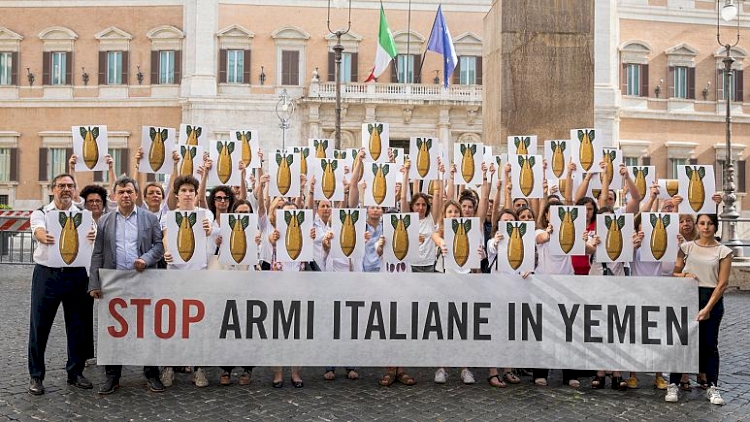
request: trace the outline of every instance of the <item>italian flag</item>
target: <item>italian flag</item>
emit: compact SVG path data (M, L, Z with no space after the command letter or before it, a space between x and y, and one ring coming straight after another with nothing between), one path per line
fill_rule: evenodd
M375 63L373 69L365 82L371 81L378 77L387 69L390 62L394 59L397 54L394 38L388 26L383 7L381 2L380 19L378 41L378 47L376 53Z

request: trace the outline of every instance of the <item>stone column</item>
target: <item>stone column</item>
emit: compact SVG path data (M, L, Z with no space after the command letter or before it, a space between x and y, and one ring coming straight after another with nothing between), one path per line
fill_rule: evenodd
M185 2L183 31L185 35L185 42L183 54L183 78L181 90L181 97L209 97L217 95L217 50L215 38L215 34L218 29L218 0L191 0Z

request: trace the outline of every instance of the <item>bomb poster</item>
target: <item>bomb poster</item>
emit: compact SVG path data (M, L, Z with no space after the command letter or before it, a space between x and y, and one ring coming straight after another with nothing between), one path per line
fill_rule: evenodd
M94 244L88 240L88 234L93 226L93 219L91 213L86 210L71 210L63 211L53 210L45 213L46 230L54 239L54 243L47 247L49 262L49 266L53 268L74 267L89 267Z
M280 150L276 150L270 159L269 170L270 175L269 192L269 197L272 198L279 196L288 197L296 197L300 196L300 164L299 153L295 154L289 150L289 152Z
M597 246L596 255L596 262L602 263L623 262L632 262L634 249L632 239L634 230L633 221L633 214L599 214L597 217L597 230L596 234L599 238L600 242Z
M398 269L398 264L405 263L407 267L414 261L419 258L419 217L418 213L394 213L383 215L383 235L385 240L385 244L383 250L383 262L396 264L395 269ZM431 239L427 239L424 241L431 241Z
M453 162L456 167L456 171L454 175L454 183L460 185L481 185L483 181L482 165L483 159L483 144L479 143L456 143L454 146Z
M330 256L334 259L355 259L363 256L366 242L364 236L366 229L367 212L366 209L333 209L331 216L331 229L333 233L331 244Z
M560 179L565 177L570 159L569 140L549 140L544 142L544 157L547 163L545 177L548 181L554 179Z
M444 219L444 241L448 252L444 259L444 268L447 270L453 270L463 273L467 273L472 269L480 268L481 262L478 250L482 246L483 228L478 217L473 217L469 218L448 218Z
M395 192L395 188L397 180L397 175L400 175L394 164L387 163L364 162L364 181L366 185L364 192L364 206L395 207L396 201Z
M567 186L568 180L566 177L561 179L548 179L547 181L550 194L554 193L560 196L560 198L564 198L565 193ZM575 196L575 193L581 183L581 175L577 172L573 172L571 175L571 196Z
M519 136L508 136L508 153L512 155L537 155L537 135L521 135Z
M255 236L258 230L257 214L243 213L222 213L220 216L220 235L222 240L219 253L219 262L225 265L248 265L250 270L254 270L254 265L258 260L258 248L255 242Z
M167 241L166 251L170 252L172 256L174 265L179 268L201 269L206 267L207 261L207 238L206 233L203 227L203 221L206 217L205 210L201 209L196 209L188 211L183 211L177 210L168 212L161 218L166 219Z
M280 209L276 211L276 228L281 236L276 243L276 260L279 262L304 262L313 260L313 240L310 236L313 225L313 210L300 210L294 209L288 210ZM325 233L316 233L316 236L323 236Z
M575 163L578 171L586 173L599 173L600 169L599 164L603 157L603 151L601 146L602 142L596 138L596 129L587 128L585 129L575 129L571 130L570 149L571 162Z
M489 167L491 165L490 164L494 163L494 156L492 150L492 146L490 145L483 145L483 163Z
M209 141L210 147L209 156L213 163L208 176L208 186L226 185L233 186L239 186L241 181L241 172L239 169L239 165L242 160L241 154L242 154L241 144L233 141Z
M658 198L666 200L670 199L679 193L679 179L658 179L657 182L659 186L659 193Z
M312 152L313 158L319 159L324 158L334 158L334 151L335 141L332 139L308 139L308 146Z
M295 156L295 160L299 162L300 168L300 174L305 176L309 178L314 174L310 170L311 165L313 160L311 156L311 148L306 146L294 146L287 150L293 152Z
M92 125L88 126L72 126L73 153L78 156L75 167L76 172L103 171L107 171L106 155L108 155L108 141L107 126L103 125Z
M509 161L511 165L512 198L522 197L527 198L542 198L543 194L543 175L544 177L542 156L538 155L509 155Z
M549 211L550 213L550 224L553 228L549 244L549 248L551 255L559 256L564 255L585 255L585 243L582 237L587 225L586 216L586 206L552 206Z
M410 137L410 156L411 162L409 180L433 180L438 179L438 160L439 156L438 151L438 139L429 137Z
M362 158L359 157L360 149L356 148L350 148L343 151L345 151L344 157L346 160L351 171L357 164L362 162Z
M673 263L676 261L678 249L679 217L679 213L641 213L641 225L644 237L640 247L640 260L647 262L666 262Z
M629 174L635 185L641 198L641 202L647 201L650 195L650 189L656 182L656 170L655 166L628 166Z
M201 125L187 124L181 124L178 133L178 144L183 145L200 146L205 150L209 147L208 142L209 133L206 127Z
M390 146L389 139L389 123L382 123L376 122L374 123L367 123L362 125L362 146L365 150L366 156L366 161L373 161L379 163L385 163L389 161L387 152Z
M178 164L178 174L181 176L192 176L198 178L200 181L200 177L197 172L198 168L203 164L203 148L199 146L185 145L177 145L175 147L180 157Z
M314 158L311 162L315 179L314 188L314 200L340 201L344 201L344 171L343 160L320 158Z
M260 168L262 163L259 155L258 154L260 150L258 131L253 129L235 129L230 131L230 138L239 144L238 147L240 151L241 161L245 162L245 167L249 169Z
M390 154L392 158L391 162L395 164L397 169L401 169L404 165L405 159L406 159L405 152L405 148L389 148Z
M716 203L711 198L716 191L715 186L714 167L709 165L679 165L677 169L679 184L679 188L678 193L683 199L679 206L679 212L688 214L717 213Z
M142 173L171 174L173 170L172 152L174 148L176 140L176 130L173 128L168 128L152 126L142 126L141 148L143 152L143 157L140 162L138 171Z
M535 235L535 222L507 221L498 223L498 230L501 231L502 237L497 244L497 248L496 259L490 261L492 271L507 274L529 272L534 271L535 265L535 248L536 244Z
M621 189L623 185L623 179L620 173L620 166L623 164L622 151L614 148L603 148L602 152L605 165L603 173L607 177L610 182L610 189L617 190Z

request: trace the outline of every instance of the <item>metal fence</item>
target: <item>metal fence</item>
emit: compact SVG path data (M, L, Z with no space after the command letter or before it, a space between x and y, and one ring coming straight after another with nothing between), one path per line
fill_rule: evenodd
M33 253L37 243L29 230L24 231L0 231L0 263L5 264L33 264Z

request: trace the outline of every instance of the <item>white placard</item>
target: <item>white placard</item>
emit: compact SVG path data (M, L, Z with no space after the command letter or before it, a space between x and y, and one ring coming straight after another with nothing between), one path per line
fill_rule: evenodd
M410 156L411 162L409 180L433 180L438 179L438 160L439 156L438 151L438 139L429 137L410 137Z
M610 189L617 190L621 189L623 185L623 179L620 173L620 167L623 163L622 154L621 150L612 148L603 148L602 152L605 165L605 171L609 177L610 183Z
M312 139L312 138L308 140L308 146L312 152L313 157L318 159L323 158L334 158L334 151L335 141L332 139Z
M269 188L269 197L272 198L279 196L290 197L298 197L300 194L300 163L299 154L278 150L277 149L271 158L269 166L270 179Z
M279 232L280 236L276 244L276 260L279 262L304 262L313 260L313 239L309 236L313 227L313 210L300 210L294 209L288 210L280 209L276 211L276 227ZM324 233L316 233L316 235L322 236Z
M715 192L715 183L714 170L713 166L707 165L679 165L677 168L679 184L679 194L683 199L679 206L679 212L691 214L710 213L716 213L716 203L712 201L712 197Z
M629 166L628 169L631 179L633 180L641 198L641 202L643 202L649 198L651 188L656 182L656 171L655 166Z
M549 244L550 255L585 255L585 243L582 236L586 229L587 224L586 217L586 206L552 206L549 211L550 213L550 220L553 230Z
M564 198L567 181L567 178L560 179L547 179L548 187L549 191L551 192L555 191L556 186L556 191L560 198ZM580 173L576 171L571 174L571 180L572 184L571 191L571 196L575 196L575 193L581 183L581 178Z
M343 160L320 158L315 158L310 161L312 168L311 173L315 176L314 193L314 200L344 201L344 192L344 171Z
M233 137L240 146L241 159L245 164L248 169L260 168L262 163L259 154L260 151L258 131L253 129L235 129L230 131L230 139Z
M569 147L570 141L566 140L549 140L544 142L544 156L547 162L546 172L545 176L548 181L552 179L559 179L564 178L570 161L570 151Z
M634 249L632 239L634 230L633 223L633 214L626 213L618 215L612 214L601 214L597 215L597 234L600 238L600 242L597 246L596 255L596 262L602 263L623 262L632 262Z
M248 265L250 270L254 270L254 264L258 263L258 248L255 242L255 236L258 231L257 218L257 214L245 213L222 213L220 216L220 235L222 239L219 255L219 262L226 265Z
M75 167L76 172L101 171L107 171L106 155L108 154L108 134L106 125L89 125L85 126L72 126L73 153L78 156Z
M494 163L494 158L492 146L488 145L484 144L486 145L483 145L483 163L487 165L488 166L493 163Z
M300 174L308 177L308 180L313 173L309 170L312 164L311 148L306 146L295 146L291 148L291 149L295 156L295 161L298 161L300 165ZM287 149L288 152L290 149Z
M143 153L143 157L139 165L138 171L142 173L171 174L173 169L172 151L174 150L176 138L176 130L173 128L168 128L152 126L143 126L142 131L141 146Z
M206 127L201 125L185 124L181 124L179 129L178 138L178 145L189 145L202 147L204 150L208 148L208 139L209 135Z
M414 261L419 259L419 217L418 213L393 213L383 215L383 234L385 241L383 256L384 263L405 263L409 265Z
M454 270L460 272L467 272L472 269L480 268L481 262L478 251L482 245L483 233L483 229L478 217L473 217L469 218L448 218L444 219L444 241L448 251L444 261L445 270Z
M674 263L676 260L679 246L677 236L679 232L679 214L675 213L642 213L641 227L644 234L644 238L640 247L640 260L647 262L667 262Z
M333 234L331 241L331 249L330 254L333 259L357 259L363 255L366 243L364 236L366 230L367 210L358 208L356 209L333 209L331 216L331 230Z
M515 198L521 197L528 198L541 198L543 195L543 177L544 177L542 156L536 155L509 155L509 161L511 165L512 197Z
M93 226L93 219L90 211L84 210L75 210L63 211L53 210L45 213L46 230L54 239L54 243L47 247L49 262L48 266L53 268L74 267L89 267L94 244L87 237Z
M600 172L599 163L602 159L602 148L599 146L603 143L596 138L596 129L586 128L588 129L575 129L571 130L570 145L570 154L572 162L576 164L578 170L587 173L596 173Z
M180 155L180 159L178 163L178 176L184 176L188 175L199 178L197 171L199 167L203 164L203 148L199 146L185 145L176 145L175 147Z
M387 163L364 162L364 180L366 184L366 188L364 194L364 206L395 207L396 202L395 193L396 178L399 174L395 167L395 164Z
M507 136L508 144L508 154L513 155L537 155L537 135L516 135L516 136Z
M482 184L483 178L482 168L483 152L483 144L479 143L455 143L454 148L453 161L456 167L456 171L454 177L454 183L461 185L478 185Z
M183 211L177 210L167 212L164 218L166 218L167 238L167 246L166 250L171 253L175 264L187 264L194 268L195 267L205 266L207 259L207 237L203 225L205 214L204 210L198 209L188 211Z
M390 150L390 154L393 159L392 163L396 164L396 169L400 169L404 166L405 156L405 148L394 148L392 147L388 149Z
M507 274L529 272L534 271L535 265L535 248L536 244L535 235L535 222L527 222L515 221L498 222L498 231L501 231L503 236L498 243L497 248L497 256L493 266L491 261L491 271Z
M658 179L657 182L659 186L659 194L658 198L661 199L667 200L679 194L679 179Z
M376 122L374 123L367 123L362 125L362 146L365 150L366 155L365 161L372 161L380 163L384 163L388 162L388 158L387 151L390 146L389 137L389 123Z
M222 185L239 186L241 181L241 173L239 166L242 159L241 155L242 153L241 145L237 142L231 141L209 141L210 146L209 155L213 163L208 176L208 185L213 186Z

